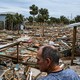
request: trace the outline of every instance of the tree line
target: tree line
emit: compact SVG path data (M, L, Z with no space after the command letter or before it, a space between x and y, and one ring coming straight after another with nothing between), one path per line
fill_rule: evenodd
M72 19L69 19L63 15L61 16L59 17L61 18L51 17L50 17L48 9L44 8L40 8L39 10L38 6L37 6L34 4L29 7L30 11L29 12L31 16L30 16L26 18L23 18L25 17L21 14L15 13L17 14L11 15L13 14L7 14L6 17L6 27L8 30L19 29L19 26L24 23L24 21L28 20L27 21L27 22L33 25L33 23L36 23L34 22L39 23L47 23L49 25L57 24L61 24L66 25L64 24L69 24L77 22L80 22L80 15L78 15L75 17L73 18L75 19L70 20Z
M72 19L69 19L63 15L61 16L59 17L61 18L51 17L50 18L49 13L48 9L44 8L40 8L39 10L38 5L37 7L34 3L33 5L29 7L30 11L29 13L33 16L29 16L28 21L32 23L33 22L45 22L49 24L57 23L58 25L59 23L66 24L70 24L76 22L80 22L80 15L78 15L75 17L73 18L75 19L70 20Z

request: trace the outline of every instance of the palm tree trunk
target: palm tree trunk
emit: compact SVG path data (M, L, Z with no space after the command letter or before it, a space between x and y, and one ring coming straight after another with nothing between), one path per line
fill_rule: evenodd
M20 24L16 26L18 26L18 35L19 33L19 28Z

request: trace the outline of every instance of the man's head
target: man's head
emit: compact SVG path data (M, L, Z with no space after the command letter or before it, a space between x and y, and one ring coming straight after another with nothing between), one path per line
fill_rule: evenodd
M53 46L43 46L39 48L37 56L37 63L39 67L40 70L46 72L48 72L50 69L51 68L57 65L59 65L59 57L57 49Z

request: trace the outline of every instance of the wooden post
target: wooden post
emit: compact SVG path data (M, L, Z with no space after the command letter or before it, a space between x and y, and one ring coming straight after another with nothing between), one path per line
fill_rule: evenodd
M19 44L17 44L17 64L19 61L18 62L19 59Z
M73 37L72 50L72 54L71 61L71 65L73 65L73 61L75 52L75 48L76 38L76 32L77 26L74 26L73 31Z

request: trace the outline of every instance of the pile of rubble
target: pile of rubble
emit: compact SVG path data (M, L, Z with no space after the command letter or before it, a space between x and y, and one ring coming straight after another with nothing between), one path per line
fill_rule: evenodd
M71 61L70 59L72 58L67 58L71 56L72 41L73 33L73 29L71 28L67 28L59 27L61 28L56 27L52 28L46 28L44 31L44 36L42 36L42 30L40 29L36 29L36 31L32 29L28 30L26 30L21 34L17 35L17 32L14 31L15 34L12 33L7 31L8 32L2 33L1 31L0 35L1 39L0 40L0 48L3 44L4 45L8 43L14 43L14 41L20 41L19 48L19 56L18 54L19 59L19 63L15 63L15 60L7 58L7 61L5 57L0 57L0 65L1 63L0 68L1 66L0 74L0 78L6 79L5 78L8 80L14 79L15 80L25 80L27 77L27 80L32 77L33 78L38 78L42 76L45 76L46 74L47 73L42 73L37 69L36 60L37 48L38 48L43 45L52 45L56 47L60 52L63 58L64 56L64 59L62 59L62 63L60 63L65 65L64 68L72 68L74 67L70 66L70 61ZM0 49L0 55L13 56L11 57L17 58L17 53L16 55L17 51L16 48L18 47L14 46L12 47L8 47L2 50L2 52ZM78 28L77 31L77 38L76 47L77 45L76 50L77 56L80 56L80 28ZM74 63L75 61L75 66L77 67L76 63L78 62L79 63L80 61L75 58L74 61L75 59ZM80 75L80 73L75 70L79 75ZM37 71L37 74L34 72ZM23 64L25 65L22 65Z

